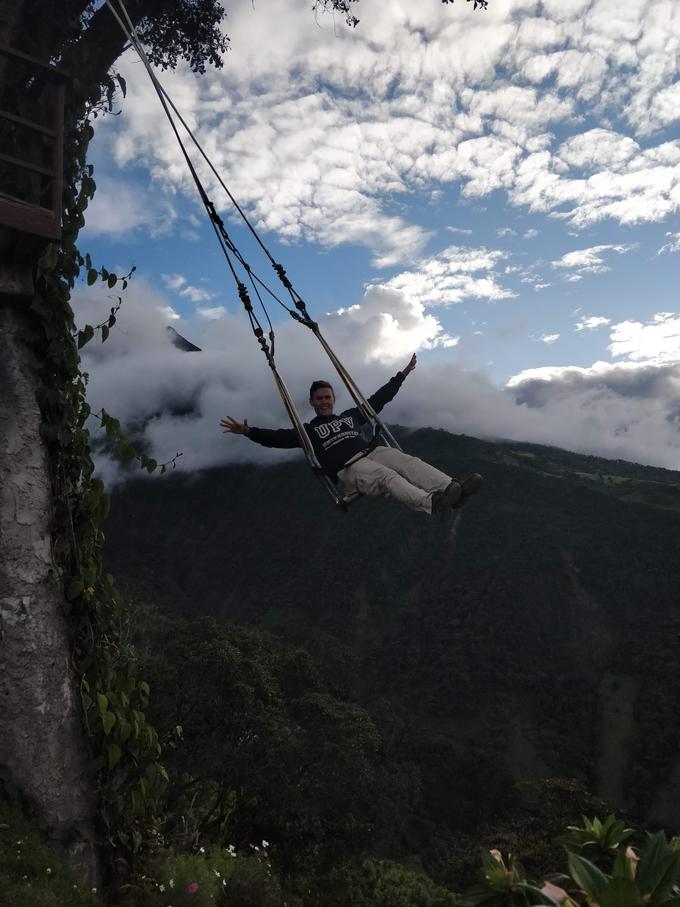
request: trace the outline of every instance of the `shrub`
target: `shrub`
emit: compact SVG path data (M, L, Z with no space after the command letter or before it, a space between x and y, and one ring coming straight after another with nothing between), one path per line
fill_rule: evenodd
M79 878L65 868L62 863L32 823L15 808L3 802L0 805L0 904L10 907L82 907L101 907L94 892Z

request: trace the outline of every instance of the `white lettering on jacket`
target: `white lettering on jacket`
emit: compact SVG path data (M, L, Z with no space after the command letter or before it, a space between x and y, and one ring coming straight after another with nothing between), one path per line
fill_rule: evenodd
M343 428L354 429L354 421L352 416L347 416L314 426L314 429L320 439L324 440L332 434L338 434Z

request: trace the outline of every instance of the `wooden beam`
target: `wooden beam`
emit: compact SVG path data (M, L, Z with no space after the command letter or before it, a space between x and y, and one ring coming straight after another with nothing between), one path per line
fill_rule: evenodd
M33 172L49 177L54 177L55 174L53 170L33 163L23 159L0 153L0 160L26 170Z
M53 138L57 138L57 132L53 129L36 123L16 115L4 110L0 109L0 119L5 119L22 126L30 130L35 131Z
M37 58L16 49L0 44L0 54L12 58L18 59L44 70L61 79L68 78L68 74L64 70Z
M61 239L61 220L60 215L53 211L24 203L0 195L0 225L31 234L57 241Z

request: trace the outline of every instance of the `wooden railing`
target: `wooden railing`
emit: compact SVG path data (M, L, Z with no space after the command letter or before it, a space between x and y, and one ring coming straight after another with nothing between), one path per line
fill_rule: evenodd
M57 240L61 237L62 184L63 179L64 73L54 66L15 49L0 45L0 225L48 239Z

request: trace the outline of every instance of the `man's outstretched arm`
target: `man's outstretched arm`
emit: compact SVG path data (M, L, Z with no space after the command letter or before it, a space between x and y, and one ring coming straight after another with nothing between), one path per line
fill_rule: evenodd
M400 388L403 382L410 372L415 369L417 361L415 352L406 367L395 375L390 381L368 398L368 402L376 412L380 412L384 406L392 400Z
M250 427L246 418L241 423L229 416L219 422L224 433L231 433L248 437L252 441L271 448L295 448L301 446L298 435L294 429L281 429L275 430Z
M239 422L230 416L225 419L221 419L219 424L223 431L223 433L230 433L248 436L250 431L247 420L245 418L243 422Z

